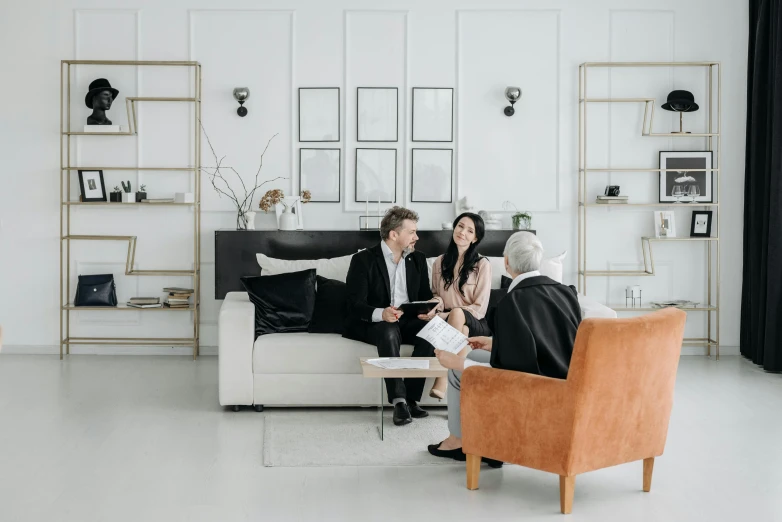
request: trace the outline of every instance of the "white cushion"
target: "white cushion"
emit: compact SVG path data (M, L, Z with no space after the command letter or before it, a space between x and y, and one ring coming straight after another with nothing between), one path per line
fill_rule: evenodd
M317 274L323 277L340 281L345 283L352 256L350 255L328 259L306 260L285 260L272 258L260 253L255 256L261 268L261 276L279 275L280 274L296 272L315 268Z
M558 255L550 258L545 258L541 261L540 270L541 274L550 278L555 281L562 283L563 279L563 260L566 256L567 250ZM491 288L496 289L500 288L502 276L511 277L505 270L504 257L488 257L492 267L492 281Z

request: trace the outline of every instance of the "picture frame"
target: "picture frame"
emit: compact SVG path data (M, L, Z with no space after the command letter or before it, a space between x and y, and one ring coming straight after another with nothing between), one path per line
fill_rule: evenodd
M672 211L654 211L654 216L655 238L675 238L676 234L675 213ZM662 225L665 224L665 234L662 233Z
M78 170L78 174L81 199L82 202L106 202L107 198L102 170Z
M297 230L303 230L303 223L302 204L300 196L287 196L282 199L288 206L292 206L292 211L297 217ZM284 206L281 202L275 205L275 210L278 227L279 229L280 217L284 211Z
M659 151L659 203L713 203L713 151Z
M398 142L398 87L357 87L357 127L356 134L358 142Z
M340 87L300 87L298 92L299 124L299 142L337 142L341 141L340 116Z
M453 149L429 148L412 148L411 202L430 203L453 203Z
M390 203L396 202L397 171L397 148L357 148L355 162L355 202L367 202Z
M313 196L310 202L323 203L339 203L341 199L341 149L331 148L299 148L299 185L300 191L309 190Z
M412 92L412 142L453 142L453 104L454 88L419 87L413 87Z
M712 219L713 212L710 210L694 210L692 213L690 235L690 237L711 237Z

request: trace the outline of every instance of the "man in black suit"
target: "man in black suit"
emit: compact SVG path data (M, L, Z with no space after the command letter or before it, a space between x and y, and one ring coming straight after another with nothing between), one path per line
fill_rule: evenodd
M347 315L345 323L345 337L377 346L379 357L399 357L401 343L414 344L413 357L430 357L434 355L434 346L415 335L425 326L426 322L414 316L404 316L399 307L406 302L433 300L425 255L415 250L418 215L414 211L396 206L388 210L381 223L380 230L382 240L379 245L360 252L353 256L347 276ZM413 417L421 418L429 415L417 403L421 398L426 379L390 379L385 379L388 399L394 406L394 425L410 424Z

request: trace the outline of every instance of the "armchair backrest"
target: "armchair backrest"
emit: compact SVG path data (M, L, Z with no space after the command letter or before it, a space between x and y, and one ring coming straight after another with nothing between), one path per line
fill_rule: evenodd
M686 314L680 310L670 308L638 317L623 319L585 319L579 327L568 375L568 381L574 394L575 408L572 443L566 466L570 475L661 455L664 448L673 401L674 387L683 336Z

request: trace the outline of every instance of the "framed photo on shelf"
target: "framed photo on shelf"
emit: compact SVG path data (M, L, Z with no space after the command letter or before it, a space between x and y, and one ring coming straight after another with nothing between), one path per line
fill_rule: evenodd
M297 230L303 230L303 223L302 204L300 196L287 196L282 199L288 207L291 207L291 211L297 216ZM284 206L282 203L278 203L275 207L275 209L278 227L280 222L280 217L284 211Z
M371 148L356 148L355 175L355 202L363 202L394 203L396 198L397 149Z
M310 202L318 202L339 203L341 186L340 179L341 149L309 148L300 148L299 183L300 190L309 190L313 196Z
M102 170L79 170L78 173L81 198L81 202L106 202L107 198Z
M712 217L712 211L703 211L697 210L692 212L690 237L711 237Z
M713 203L713 198L713 151L660 151L659 156L659 203Z
M453 142L453 88L416 88L412 88L412 142Z
M299 91L299 142L340 142L340 87L319 88L315 87L301 87Z
M655 238L675 238L676 236L675 213L672 211L654 211Z
M357 87L357 142L398 142L398 89L394 87Z
M412 169L411 202L440 203L452 203L452 163L453 149L420 149L412 148Z

